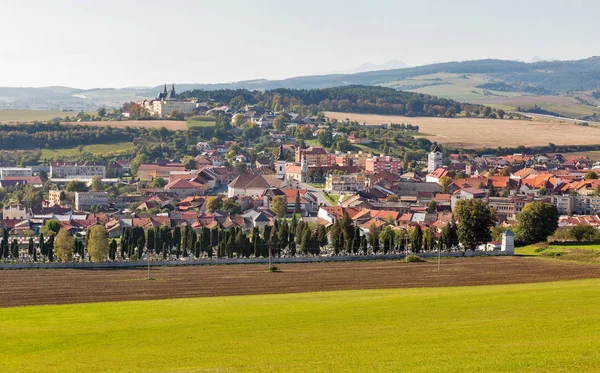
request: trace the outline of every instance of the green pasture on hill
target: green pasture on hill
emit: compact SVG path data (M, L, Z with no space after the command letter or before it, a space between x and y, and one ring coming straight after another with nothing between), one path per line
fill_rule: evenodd
M121 142L105 144L95 144L65 148L49 149L42 149L41 159L67 159L71 157L75 157L83 154L84 153L89 153L97 155L117 155L135 148L133 142L124 141L126 142Z
M600 343L600 280L578 280L552 283L467 287L354 291L105 303L11 308L0 309L0 372L230 372L234 371L257 372L269 371L338 372L346 371L365 372L513 372L596 371L600 365L598 350Z
M194 117L190 117L187 121L187 126L189 130L200 129L198 128L214 127L216 124L215 118L210 116L192 116Z

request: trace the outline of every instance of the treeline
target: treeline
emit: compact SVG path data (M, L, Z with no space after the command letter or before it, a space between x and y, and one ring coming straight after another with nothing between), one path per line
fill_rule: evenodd
M5 124L0 125L0 148L5 149L20 149L49 148L70 147L80 145L115 142L127 140L132 140L139 135L139 129L127 128L124 129L108 127L63 125L57 122L45 123L36 122L32 124L9 125Z
M375 86L366 86L353 85L330 88L305 90L301 89L277 89L265 91L251 91L243 89L233 90L216 90L212 91L200 90L185 91L180 94L180 98L185 99L195 98L204 101L210 101L227 105L237 110L247 105L255 105L262 109L279 111L283 109L292 112L307 114L315 114L320 111L358 112L364 113L406 115L411 116L453 116L463 111L463 104L450 99L412 92L400 91L390 88Z

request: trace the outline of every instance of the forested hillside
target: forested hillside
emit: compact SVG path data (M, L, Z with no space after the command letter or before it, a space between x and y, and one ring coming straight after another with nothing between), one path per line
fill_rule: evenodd
M257 105L266 109L272 109L278 111L282 109L300 113L314 113L323 111L359 112L363 113L429 116L454 116L470 105L444 98L411 92L400 91L389 88L374 86L353 86L305 90L283 89L277 89L266 91L250 91L245 89L208 91L204 90L194 90L181 93L179 98L196 98L202 101L213 100L236 109L241 108L245 105Z

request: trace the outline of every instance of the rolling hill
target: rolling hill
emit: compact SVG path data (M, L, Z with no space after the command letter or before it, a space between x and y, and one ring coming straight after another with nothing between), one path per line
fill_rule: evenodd
M260 79L216 84L177 84L177 91L234 89L267 90L280 88L297 89L314 89L353 85L376 85L439 96L444 98L490 105L507 109L528 108L536 105L545 110L556 112L565 116L580 118L591 117L600 110L600 57L591 57L586 59L569 61L541 61L529 63L524 62L492 59L439 63L422 66L381 70L344 74L331 74L295 77L279 80ZM20 88L0 88L0 108L29 108L55 110L88 110L102 106L116 106L122 103L155 96L162 86L152 88L134 87L119 89L94 89L84 90L66 87ZM402 66L397 61L387 66Z

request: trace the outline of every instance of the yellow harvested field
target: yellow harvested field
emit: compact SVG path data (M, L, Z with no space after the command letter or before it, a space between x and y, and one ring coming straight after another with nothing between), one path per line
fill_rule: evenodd
M325 112L326 117L342 120L348 119L359 122L373 125L378 124L400 123L418 125L422 133L427 134L426 138L439 143L455 147L472 148L495 147L540 146L545 146L551 143L558 145L591 145L600 144L600 128L595 126L584 127L567 121L490 119L478 118L450 118L393 116L330 112Z
M72 125L105 126L109 126L117 128L134 127L156 128L160 128L164 127L169 130L186 130L188 129L186 121L162 120L149 120L145 121L139 120L131 120L129 121L100 121L78 122L62 122L63 124Z

